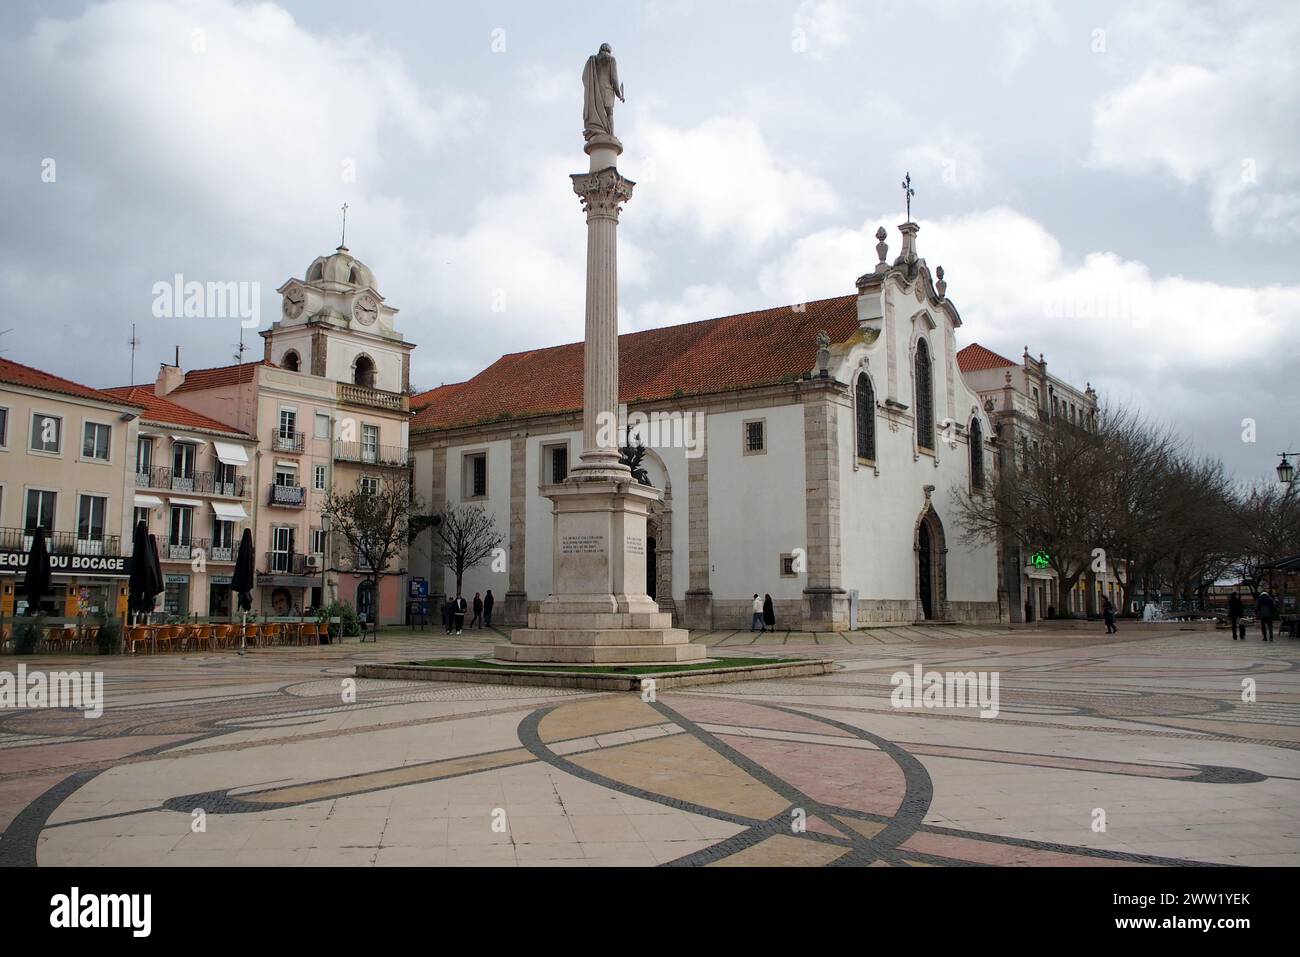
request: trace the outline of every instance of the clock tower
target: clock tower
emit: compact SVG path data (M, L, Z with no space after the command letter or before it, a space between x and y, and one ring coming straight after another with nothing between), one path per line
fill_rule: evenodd
M307 268L304 279L291 278L277 290L282 296L282 316L264 333L266 361L277 367L391 393L403 393L409 389L409 357L414 347L395 328L394 319L398 310L385 302L372 271L341 244L332 254L318 257Z

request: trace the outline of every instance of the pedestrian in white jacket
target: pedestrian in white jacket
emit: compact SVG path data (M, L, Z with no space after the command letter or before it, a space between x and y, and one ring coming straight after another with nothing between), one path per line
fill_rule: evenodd
M751 626L750 631L753 632L756 627L761 631L766 631L766 627L763 614L763 601L756 592L753 597Z

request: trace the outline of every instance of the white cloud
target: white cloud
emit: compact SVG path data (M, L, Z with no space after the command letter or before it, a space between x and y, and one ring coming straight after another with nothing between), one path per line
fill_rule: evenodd
M845 45L850 41L857 27L857 13L850 5L842 0L802 0L793 15L794 41L803 40L808 54L818 59L824 57L826 51Z
M943 133L903 149L899 155L899 167L920 174L913 178L944 188L964 192L977 192L984 186L987 171L982 152L975 144L947 133Z
M805 227L810 221L836 208L836 198L829 182L774 155L754 120L741 117L717 117L685 130L648 119L639 122L629 140L637 149L624 166L637 172L638 189L645 198L637 215L668 227L689 226L707 241L725 240L752 248Z
M1243 233L1270 240L1291 240L1300 235L1300 127L1294 120L1300 113L1300 79L1297 75L1294 51L1300 47L1300 18L1276 9L1256 9L1236 34L1207 43L1204 24L1194 19L1190 26L1170 26L1159 49L1166 59L1148 65L1135 79L1103 96L1093 107L1091 164L1138 174L1162 170L1181 184L1202 186L1208 191L1208 211L1214 230L1223 237ZM1149 29L1152 23L1143 19L1120 29Z

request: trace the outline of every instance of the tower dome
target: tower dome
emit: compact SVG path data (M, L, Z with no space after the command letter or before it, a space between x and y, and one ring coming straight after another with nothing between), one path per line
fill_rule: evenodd
M339 283L356 287L368 287L377 291L377 284L373 273L364 263L352 256L346 246L339 246L334 253L316 258L308 268L305 279L309 282L319 281L333 283Z

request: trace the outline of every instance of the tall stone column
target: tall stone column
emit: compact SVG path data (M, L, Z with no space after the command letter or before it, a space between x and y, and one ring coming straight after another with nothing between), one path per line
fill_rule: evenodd
M647 528L650 509L662 498L659 490L635 481L629 468L620 462L618 412L617 228L621 205L630 198L634 184L620 175L615 164L623 146L613 135L607 108L596 102L592 82L609 50L590 59L584 81L588 94L586 135L589 172L571 175L574 192L581 198L587 221L587 280L584 364L583 452L566 480L546 493L552 504L552 593L527 615L528 627L512 630L510 643L495 647L495 658L508 663L665 664L705 660L706 647L690 642L687 630L672 627L671 617L646 594Z
M579 478L625 478L630 472L620 461L618 446L618 327L617 228L622 204L630 199L635 184L619 174L615 164L623 145L613 136L596 136L587 143L586 150L590 158L590 172L571 176L574 191L581 199L587 222L587 281L585 317L583 450L573 472Z

